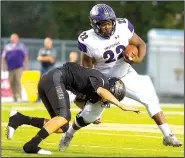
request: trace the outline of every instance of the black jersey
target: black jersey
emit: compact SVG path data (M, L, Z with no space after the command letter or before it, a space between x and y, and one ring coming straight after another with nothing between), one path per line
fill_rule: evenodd
M76 95L80 94L79 93L84 95L88 98L87 99L91 100L91 102L97 102L100 97L99 96L96 92L96 90L100 87L102 87L106 89L109 89L109 82L107 78L107 77L97 70L84 67L76 63L67 62L63 66L56 68L59 69L62 73L62 79L66 87L66 89L72 92Z

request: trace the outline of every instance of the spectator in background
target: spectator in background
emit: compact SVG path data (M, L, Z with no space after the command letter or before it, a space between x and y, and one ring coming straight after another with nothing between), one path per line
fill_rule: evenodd
M10 43L9 43L6 45L5 46L2 55L2 70L5 71L7 70L9 73L9 79L10 85L12 92L14 102L20 101L22 100L21 91L21 78L23 70L27 70L28 68L28 52L24 44L20 42L19 43L19 38L18 34L14 33L10 35Z
M56 53L57 53L55 49L53 48L53 44L52 39L47 37L46 39L45 37L44 43L44 47L39 50L37 59L41 64L41 75L48 71L49 70L54 66L56 58Z
M71 53L70 51L69 58L69 62L78 62L78 53L73 51Z
M41 72L41 76L49 70L54 66L56 60L56 56L57 52L56 51L53 47L53 42L51 38L47 37L46 39L45 37L44 43L44 47L39 50L37 60L41 63L41 67L40 72ZM40 100L40 98L39 95L36 102L39 102Z

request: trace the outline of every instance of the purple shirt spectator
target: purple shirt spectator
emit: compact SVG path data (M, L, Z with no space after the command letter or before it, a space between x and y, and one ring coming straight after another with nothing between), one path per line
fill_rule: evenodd
M26 48L23 43L20 43L20 42L16 44L11 43L7 44L4 49L2 55L3 58L5 58L7 66L8 71L10 71L18 68L23 67L24 61L24 57L28 55L28 52Z

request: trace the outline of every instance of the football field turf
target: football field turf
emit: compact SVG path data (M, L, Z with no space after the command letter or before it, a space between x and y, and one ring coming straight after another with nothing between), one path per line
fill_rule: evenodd
M41 143L40 147L51 151L53 153L48 157L89 157L104 157L102 156L111 157L130 157L128 156L140 157L159 156L164 157L184 157L184 145L181 147L176 147L176 148L167 146L167 147L162 144L162 135L157 127L154 123L152 119L150 119L144 107L136 107L141 110L141 114L137 114L132 112L126 112L122 111L116 107L112 107L104 111L102 119L102 124L98 125L91 125L82 129L76 133L69 147L66 151L62 152L58 151L58 145L60 138L62 134L52 134ZM2 104L1 111L2 116L1 117L1 131L1 143L2 149L1 153L3 157L6 156L10 157L14 156L21 157L27 157L28 154L22 153L21 149L25 142L29 140L37 133L39 129L29 126L22 126L17 129L14 136L12 140L7 140L5 136L5 130L8 120L10 110L12 107L18 111L26 115L33 116L49 118L49 116L43 105L40 103L23 103L19 104ZM174 107L175 106L165 107L161 106L164 112L168 122L171 128L178 138L183 142L184 142L184 106L180 106ZM72 117L71 122L73 121L75 116L80 110L74 105L71 106ZM45 157L45 155L41 155L29 154L31 156Z

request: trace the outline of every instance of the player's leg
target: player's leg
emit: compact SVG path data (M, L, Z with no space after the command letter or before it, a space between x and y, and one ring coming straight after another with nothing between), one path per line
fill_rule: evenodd
M34 127L41 128L43 127L44 123L44 121L47 121L47 119L35 117L32 117L24 115L19 112L15 111L17 110L12 109L10 112L10 114L8 124L6 128L6 135L7 139L11 140L12 139L15 132L17 128L21 126L22 125L30 125Z
M60 81L60 74L58 74L58 70L52 77L54 82L54 86L50 88L46 88L46 94L51 106L53 109L55 113L55 117L54 117L47 122L43 127L31 140L24 144L23 149L26 153L39 153L38 150L40 151L42 149L37 145L39 145L41 141L48 137L49 135L56 131L60 128L62 128L63 132L66 132L68 128L68 125L71 118L70 107L69 101L69 97L64 85ZM55 79L58 79L56 82ZM46 86L46 82L44 85ZM63 127L67 127L67 128L63 128Z
M12 109L10 113L8 125L6 129L6 136L8 140L12 139L15 132L17 128L21 126L22 125L28 125L42 129L41 128L51 119L42 118L27 116L21 113L16 111L17 110ZM45 93L43 88L39 81L38 88L38 92L41 99L47 110L50 115L51 118L55 117L56 115L52 107L51 106L49 101ZM58 133L62 133L62 131L60 128L55 132Z
M62 151L66 150L70 144L71 141L75 133L80 129L86 126L100 118L105 108L101 107L101 104L102 103L98 102L94 104L87 102L83 110L77 114L74 121L67 131L61 138L59 145L59 150Z
M11 89L13 97L14 102L17 102L17 99L15 86L16 86L14 81L15 79L15 72L14 71L16 70L11 70L13 71L9 71L9 76L8 77Z
M21 79L23 68L22 67L15 70L15 80L14 81L15 83L16 95L18 99L18 101L22 101L21 86Z
M166 145L177 146L181 146L182 144L174 135L170 129L167 123L164 115L161 108L160 107L158 98L156 94L157 93L150 93L147 88L148 87L144 85L144 82L141 82L139 77L136 71L131 67L130 66L130 71L129 69L128 74L124 76L121 80L125 83L126 89L126 95L127 97L135 100L143 104L146 108L149 115L156 123L161 131L163 135L163 144Z

